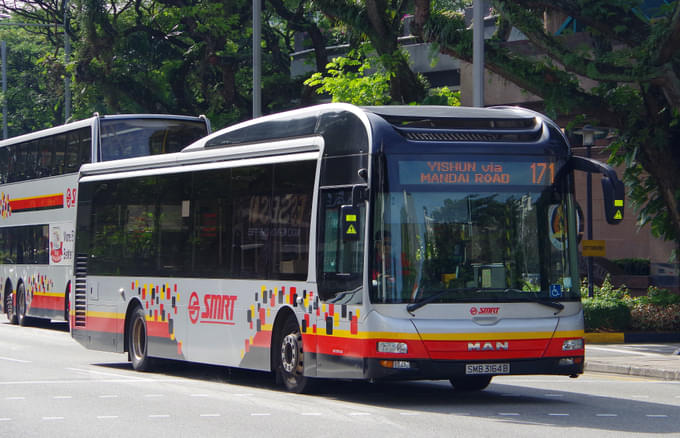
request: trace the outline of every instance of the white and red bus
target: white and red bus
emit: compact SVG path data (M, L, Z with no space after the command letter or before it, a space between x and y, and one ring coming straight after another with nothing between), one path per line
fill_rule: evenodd
M602 172L608 219L617 222L622 211L622 186L610 166L573 156L561 129L539 114L518 108L392 107L356 107L345 104L327 104L259 118L221 130L174 154L82 166L79 186L72 336L88 348L128 353L134 369L147 370L158 357L274 372L290 391L303 392L318 378L363 379L449 379L457 389L483 389L494 375L545 374L576 376L584 371L583 314L580 300L573 170Z
M73 272L75 223L78 186L78 172L81 164L179 151L185 146L210 133L209 121L204 117L196 117L165 115L122 115L100 116L96 114L88 119L0 141L0 286L0 303L10 322L24 325L28 317L68 320L69 294Z

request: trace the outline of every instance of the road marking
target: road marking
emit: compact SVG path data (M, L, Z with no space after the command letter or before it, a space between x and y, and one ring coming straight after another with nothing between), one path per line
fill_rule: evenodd
M10 418L0 418L0 421L4 422L13 420Z
M213 413L211 414L200 414L200 417L219 417L222 415L218 413Z
M400 415L405 416L419 416L420 414L421 413L413 412L400 412Z
M621 349L605 347L601 347L589 346L588 349L592 350L605 351L629 354L643 356L658 357L660 356L665 357L669 356L668 354L641 352L625 349Z
M11 397L6 397L5 400L25 400L25 397L21 396L9 396Z
M664 414L647 414L646 417L653 418L668 418L668 415Z
M53 399L72 399L73 397L69 395L62 395L58 396L54 396Z
M108 398L117 398L118 396L119 395L111 394L105 394L103 395L99 395L99 398L105 399Z
M31 361L27 360L23 360L14 358L6 357L0 357L0 360L19 363L31 363Z
M307 412L305 413L301 413L301 415L306 416L321 416L322 414L318 412Z
M570 416L570 414L566 413L548 413L549 416Z
M62 420L65 418L63 417L55 416L51 416L49 417L42 417L42 420L47 421L51 421Z
M194 397L209 397L209 394L192 394L189 396Z
M164 394L145 394L144 397L149 398L159 398L164 397Z
M171 416L168 414L151 414L153 415L149 415L148 418L168 418Z
M354 416L368 416L372 415L370 413L362 412L351 412L347 415Z
M95 417L98 419L114 419L119 418L119 416L113 415L103 415Z
M270 413L252 413L249 415L254 416L269 416L272 414Z
M611 414L603 413L599 413L595 415L598 417L618 417L618 414Z
M90 375L97 375L115 377L120 378L135 379L139 379L139 377L133 376L121 375L121 374L98 371L86 369L67 367L66 370L73 371L80 373L84 373Z
M500 416L520 416L520 414L518 413L511 413L501 412L497 414Z

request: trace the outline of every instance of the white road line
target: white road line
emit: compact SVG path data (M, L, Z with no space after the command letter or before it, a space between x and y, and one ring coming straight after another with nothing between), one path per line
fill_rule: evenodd
M518 413L511 413L501 412L497 414L500 416L520 416L520 414Z
M73 397L69 395L62 395L58 396L54 396L53 399L72 399Z
M191 394L190 397L209 397L209 394Z
M306 413L301 413L302 416L321 416L322 414L318 412L304 412Z
M668 418L668 415L664 414L647 414L646 417L651 418Z
M10 418L0 418L0 422L5 422L13 420Z
M413 412L400 412L400 415L405 416L419 416L420 414L421 413Z
M42 420L47 421L53 421L62 420L65 418L63 417L55 416L51 416L49 417L42 417Z
M98 419L114 419L119 418L119 416L113 415L103 415L95 417Z
M7 357L0 357L0 360L19 363L30 363L33 361L13 358Z
M219 417L222 415L218 413L213 413L211 414L200 414L200 417Z
M598 417L618 417L618 414L611 414L603 413L599 413L595 415Z
M605 351L630 354L642 356L659 357L657 356L667 357L667 354L654 353L644 352L640 352L632 350L612 348L606 347L598 347L589 345L588 348L590 350Z
M5 400L25 400L25 397L21 396L9 396L11 397L6 397Z
M99 398L105 399L108 398L116 398L120 396L113 394L105 394L103 395L99 395Z
M566 413L548 413L549 416L570 416L570 414Z
M149 415L148 418L168 418L171 416L168 414L151 414L153 415Z
M354 416L368 416L372 415L370 413L362 412L351 412L347 415Z
M249 415L254 416L269 416L272 414L270 413L252 413Z

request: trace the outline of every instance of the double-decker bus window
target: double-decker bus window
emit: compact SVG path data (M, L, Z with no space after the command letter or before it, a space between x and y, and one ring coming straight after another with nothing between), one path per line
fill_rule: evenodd
M64 132L64 134L60 134L54 137L55 158L54 162L53 173L55 175L59 175L65 173L66 165L66 158L67 136Z
M0 184L4 184L4 183L8 182L9 162L9 148L0 148Z
M352 200L351 187L341 189L325 189L321 191L320 197L318 259L318 281L320 298L329 299L341 293L355 292L360 289L363 282L363 270L365 215L365 205L360 205L360 221L357 227L361 236L356 241L347 241L343 239L343 232L340 226L341 220L340 216L341 206L351 204ZM360 294L354 294L353 299L361 299Z
M54 139L51 137L46 137L38 140L39 159L38 170L38 177L45 177L53 175L54 173L53 169L55 156L54 143Z

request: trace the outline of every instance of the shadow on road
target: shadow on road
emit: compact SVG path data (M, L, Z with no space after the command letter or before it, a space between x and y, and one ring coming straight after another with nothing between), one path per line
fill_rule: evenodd
M320 397L360 405L417 413L467 416L519 424L534 424L569 429L576 428L644 433L680 433L680 427L677 423L677 406L644 401L578 393L579 387L575 387L573 392L549 390L530 386L503 383L503 378L494 381L485 391L456 391L445 381L389 382L322 380L313 394L304 396L290 394L292 404L299 397ZM159 361L151 375L159 375L221 383L249 388L284 392L270 373L183 362ZM131 366L126 363L97 364L103 367L130 370Z

